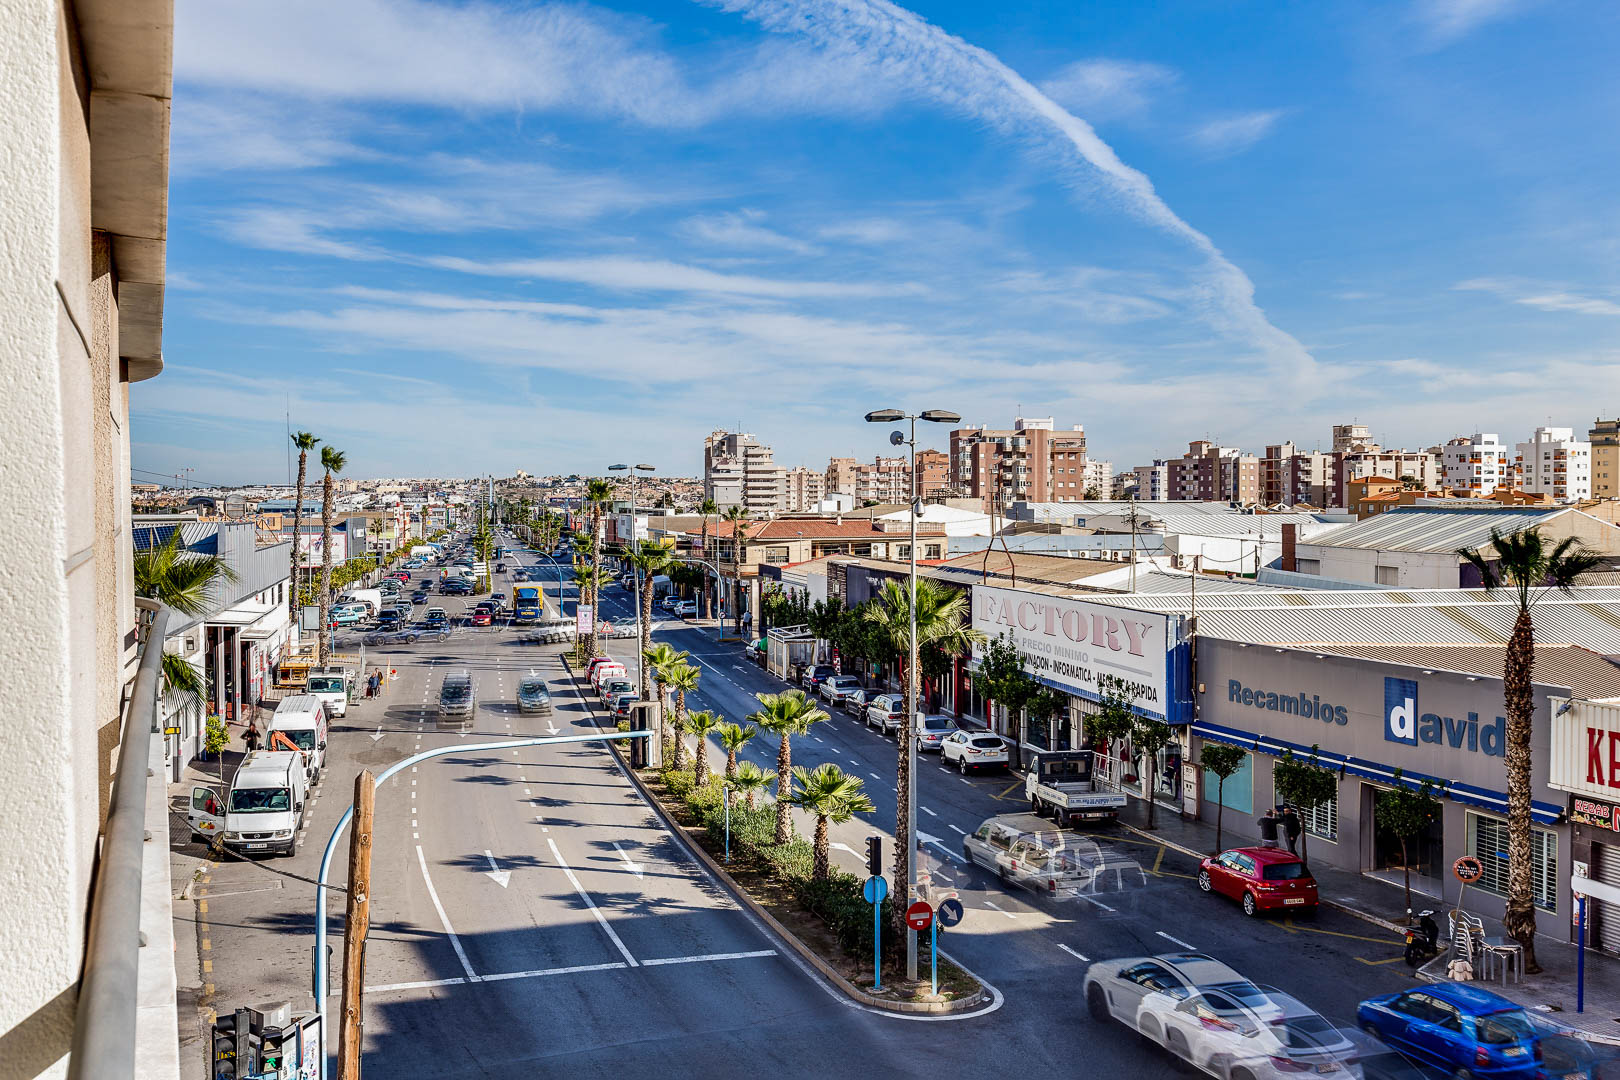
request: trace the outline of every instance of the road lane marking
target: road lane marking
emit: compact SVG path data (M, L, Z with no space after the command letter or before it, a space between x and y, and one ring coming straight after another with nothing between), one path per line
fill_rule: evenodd
M868 776L877 781L881 781L882 778L878 776L875 772L868 772Z
M625 959L630 968L639 966L638 962L630 952L608 922L605 915L596 905L560 852L554 840L548 839L548 843L555 859L584 902Z
M965 830L962 829L950 823L946 823L947 827L948 828L956 832L960 835L965 835Z
M651 966L670 965L740 959L769 957L778 955L775 949L753 951L643 960L643 966Z
M606 962L606 963L534 970L490 975L483 978L485 982L503 981L560 975L612 970L625 970L630 966L622 962Z
M996 905L991 901L985 901L986 906L991 909L997 911L1010 919L1016 919L1016 914L1005 910Z
M936 812L933 811L925 806L919 805L919 809L930 816L937 816Z
M454 951L464 970L468 982L477 982L481 979L474 972L461 941L453 929L443 906L431 880L422 848L419 844L416 848L420 867L428 893Z
M1196 951L1195 947L1163 931L1154 931L1157 935L1181 947L1190 951Z
M1081 893L1076 893L1078 898L1111 913L1118 913L1116 909L1099 900Z
M1083 962L1089 962L1089 958L1077 952L1065 944L1059 943L1058 948L1066 952Z

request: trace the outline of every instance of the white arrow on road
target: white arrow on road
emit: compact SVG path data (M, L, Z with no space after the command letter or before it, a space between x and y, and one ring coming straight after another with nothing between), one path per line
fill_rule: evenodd
M500 870L497 862L489 850L485 850L484 853L490 865L490 870L485 872L493 880L504 889L508 887L511 872Z
M850 854L859 856L859 853L854 849L843 843L835 842L829 845L834 849L850 853Z
M379 724L377 730L369 736L373 742L380 740L383 736L381 725Z
M625 853L617 842L613 842L613 846L615 850L622 858L627 868L636 876L638 880L643 878L644 872L644 865L632 861L626 852Z
M943 853L957 862L965 864L965 859L961 856L944 845L940 838L919 830L916 835L918 847L931 844L935 846Z
M552 721L547 720L548 734L554 735L558 734L559 730Z

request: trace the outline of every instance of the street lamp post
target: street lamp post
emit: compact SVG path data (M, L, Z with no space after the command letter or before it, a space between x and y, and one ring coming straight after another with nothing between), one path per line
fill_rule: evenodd
M865 420L870 423L893 423L902 420L909 420L909 438L897 431L891 433L890 440L892 445L908 445L910 452L910 531L908 592L909 598L909 621L907 675L908 717L903 734L907 764L906 799L906 888L900 902L902 909L915 899L917 880L917 844L916 751L917 705L919 696L917 626L917 522L921 512L917 477L915 424L918 419L939 423L960 423L960 415L942 410L925 410L918 414L907 414L900 410L885 409L866 413ZM918 979L918 938L916 930L908 928L906 935L907 978L912 982Z
M630 541L628 552L633 555L636 549L636 508L635 495L638 471L654 472L656 468L649 464L632 465L621 463L608 466L610 471L628 471L630 483ZM643 617L641 574L632 565L635 612L638 625L637 654L643 653L642 645L649 639L650 627L640 626ZM644 656L638 656L637 664L639 676L641 699L646 700L648 696L649 683ZM595 612L592 617L599 619L601 613Z

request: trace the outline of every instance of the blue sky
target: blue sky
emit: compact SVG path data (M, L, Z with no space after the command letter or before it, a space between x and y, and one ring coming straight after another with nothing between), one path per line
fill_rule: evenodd
M591 472L630 458L678 475L698 472L704 433L739 426L757 433L787 466L883 452L886 432L859 419L872 407L951 408L969 421L1004 427L1017 412L1085 426L1093 454L1127 469L1207 436L1260 451L1267 442L1325 443L1331 423L1360 419L1388 445L1425 446L1474 429L1522 439L1538 423L1581 427L1620 408L1620 7L1597 0L1397 0L1387 3L1168 2L789 0L559 4L369 0L179 0L164 375L132 388L134 466L223 484L285 478L285 416L347 451L353 476Z

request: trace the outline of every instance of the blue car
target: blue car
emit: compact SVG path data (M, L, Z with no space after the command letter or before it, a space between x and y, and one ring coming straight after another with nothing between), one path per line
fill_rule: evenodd
M1388 1045L1419 1060L1439 1066L1459 1077L1492 1078L1531 1078L1541 1070L1542 1051L1537 1030L1521 1005L1471 984L1441 982L1363 1001L1356 1010L1359 1025Z

